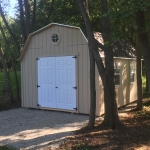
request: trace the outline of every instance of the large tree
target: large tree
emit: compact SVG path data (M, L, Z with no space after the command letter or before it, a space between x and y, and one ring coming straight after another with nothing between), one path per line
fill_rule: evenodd
M110 21L108 17L109 16L104 15L108 12L108 0L102 0L102 8L103 20L102 18L103 26L103 34L104 42L105 64L105 68L102 62L102 58L100 57L96 43L91 25L90 20L85 7L83 0L77 0L78 5L81 11L85 24L88 38L89 50L95 60L99 73L99 74L101 77L104 88L104 96L105 110L105 114L104 119L102 123L105 127L117 128L122 127L123 124L120 121L118 115L117 105L116 100L114 77L114 68L113 55L113 51L111 46L110 37Z
M92 129L94 128L95 120L96 103L96 96L95 81L95 61L93 56L91 52L91 50L89 51L90 59L90 113L89 117L88 128ZM88 0L83 0L84 5L87 13L90 18L90 16L88 6Z

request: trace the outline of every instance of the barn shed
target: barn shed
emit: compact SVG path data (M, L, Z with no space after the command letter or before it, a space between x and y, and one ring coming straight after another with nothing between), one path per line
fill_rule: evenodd
M21 53L20 59L21 63L21 91L22 107L41 109L46 109L64 111L80 113L85 114L89 114L90 110L90 96L89 67L89 59L88 42L84 34L81 29L77 27L52 23L41 29L35 32L30 34L23 49ZM134 48L124 41L120 41L118 44L114 44L114 56L115 79L117 99L118 107L122 106L136 100L137 92L136 73L134 53L133 54ZM96 99L97 103L96 108L96 115L101 115L104 111L103 92L103 88L102 83L97 70L96 71ZM95 32L94 34L99 48L100 56L105 57L102 50L103 44L101 33ZM120 51L117 50L119 46ZM120 53L122 50L122 56ZM129 46L131 48L126 48Z

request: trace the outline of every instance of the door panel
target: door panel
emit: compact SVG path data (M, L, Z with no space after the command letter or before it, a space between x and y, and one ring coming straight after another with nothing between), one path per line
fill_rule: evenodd
M74 56L65 56L61 57L52 57L40 58L38 61L38 85L40 86L38 89L38 104L42 107L55 108L71 110L75 110L72 108L76 108L76 89L74 88L76 85L76 74L75 69L76 71L75 64L75 58L72 57Z
M58 88L56 90L57 108L72 110L74 110L73 108L77 107L76 106L76 89L72 88L76 86L75 69L75 58L72 57L74 56L66 56L64 57L56 57L56 85Z
M55 57L49 57L45 58L40 58L38 61L38 86L41 86L39 87L38 88L38 104L42 106L43 107L57 108L56 107L55 90Z

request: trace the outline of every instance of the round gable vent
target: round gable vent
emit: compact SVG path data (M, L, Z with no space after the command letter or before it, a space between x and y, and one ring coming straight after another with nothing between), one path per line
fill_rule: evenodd
M60 41L60 36L59 32L55 32L51 34L51 43L54 45L58 45Z

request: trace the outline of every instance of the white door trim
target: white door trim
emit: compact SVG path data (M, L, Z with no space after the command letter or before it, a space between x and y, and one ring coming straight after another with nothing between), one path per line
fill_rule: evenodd
M77 64L76 57L74 58L73 57L75 56L59 56L57 57L42 57L38 58L39 60L37 62L37 69L38 75L39 77L39 72L38 63L40 59L43 59L48 58L46 59L52 58L56 58L54 59L59 58L73 58L72 60L74 63L74 84L75 86L73 87L77 86L77 82L78 84L77 79ZM46 104L39 106L38 105L38 109L40 107L43 108L41 107L45 108L54 109L59 109L69 111L74 111L79 112L75 109L74 108L77 108L78 104L77 106L78 102L77 104L77 94L78 96L77 92L78 93L76 89L74 89L75 91L75 97L74 95L75 98L73 106L73 108L64 107L63 108L59 108L58 103L56 103L56 107L49 107L48 105L48 108ZM56 92L57 89L55 89L55 95L57 95ZM40 105L39 102L39 96L38 97L38 104ZM37 91L38 93L37 94L39 95L39 91L38 89ZM56 88L56 83L55 86ZM58 102L57 100L56 102ZM56 76L56 73L55 74ZM39 81L38 82L39 84Z

